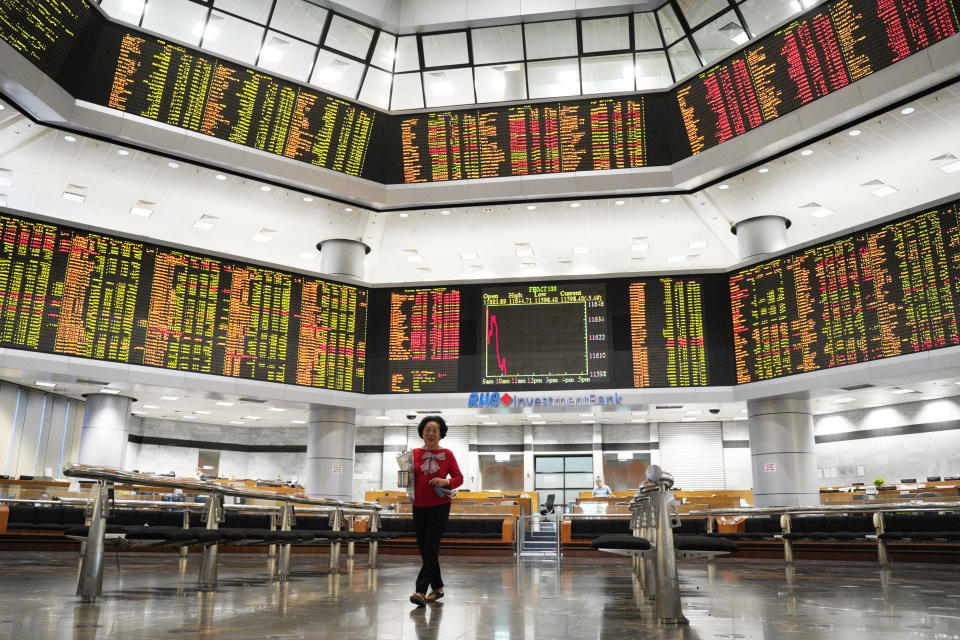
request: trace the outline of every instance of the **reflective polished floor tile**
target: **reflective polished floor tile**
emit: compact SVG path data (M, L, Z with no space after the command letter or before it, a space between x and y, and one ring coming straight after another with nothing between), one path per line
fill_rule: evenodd
M293 576L284 584L271 578L271 565L264 555L220 554L218 588L208 591L198 588L199 554L182 561L176 554L108 554L105 565L103 596L93 605L81 605L75 595L78 555L64 552L0 552L0 640L70 640L202 638L219 640L319 638L323 639L500 640L582 638L605 640L652 639L885 639L960 639L960 565L896 564L886 571L871 563L801 561L789 569L779 561L722 559L713 563L680 563L682 602L689 626L661 626L654 621L654 607L645 600L627 562L617 557L584 558L516 562L508 558L442 557L447 596L441 603L417 609L408 600L420 563L412 556L381 555L378 569L367 569L365 556L358 556L350 573L326 575L326 556L293 554Z

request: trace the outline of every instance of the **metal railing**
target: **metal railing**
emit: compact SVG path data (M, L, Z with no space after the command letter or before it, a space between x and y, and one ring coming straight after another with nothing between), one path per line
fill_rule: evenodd
M92 497L85 502L89 504L89 527L80 568L77 592L83 602L93 602L102 592L103 564L110 483L118 483L173 488L209 495L207 501L199 505L204 511L207 530L216 530L224 519L223 496L231 496L275 501L281 504L269 509L279 509L280 531L290 531L294 523L294 504L320 507L331 515L331 530L340 532L345 522L344 513L370 513L370 532L378 531L380 506L372 503L343 501L326 498L311 498L275 492L226 486L198 480L135 473L98 466L69 464L62 470L65 476L91 479L97 482ZM211 588L217 584L217 544L208 544L203 547L199 583L206 588ZM279 549L278 578L284 582L290 574L291 543L282 543ZM340 542L331 540L330 572L339 571ZM189 527L188 513L192 503L160 503L170 509L184 509L185 528ZM377 557L377 540L370 540L368 565L375 566ZM135 501L120 501L132 506ZM251 505L236 505L248 509Z

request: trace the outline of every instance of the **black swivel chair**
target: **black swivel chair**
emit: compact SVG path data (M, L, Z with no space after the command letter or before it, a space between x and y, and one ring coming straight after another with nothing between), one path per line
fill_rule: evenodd
M541 516L546 516L546 515L554 513L555 498L555 494L548 494L546 502L540 506L539 512Z

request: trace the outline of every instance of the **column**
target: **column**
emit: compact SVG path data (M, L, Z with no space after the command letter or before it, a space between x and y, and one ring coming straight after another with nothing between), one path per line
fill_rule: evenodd
M403 488L397 486L399 468L395 457L407 449L407 426L399 426L387 426L383 428L383 452L382 475L383 481L381 489L391 491L402 490Z
M311 405L309 410L306 463L304 481L305 494L310 497L325 497L343 500L353 500L352 489L356 434L356 410L351 408L335 407L323 405Z
M85 410L78 455L78 464L103 466L122 469L125 455L128 436L128 424L133 399L125 396L99 393L85 395Z
M533 426L529 424L523 424L523 464L524 480L523 491L534 491L535 483L535 475L533 445ZM545 501L545 495L540 499Z
M747 404L751 455L751 468L755 506L803 506L819 504L819 490L816 472L813 425L809 399L806 395L794 394L787 396L781 396L749 400ZM737 236L741 261L755 259L786 248L789 220L780 216L761 216L744 220L735 224L731 231Z
M808 397L800 396L778 396L747 401L754 499L756 507L779 506L806 506L819 504L819 484L817 478L817 466L814 447L813 421Z
M594 477L591 481L591 487L595 486L595 479L599 477L600 479L605 481L604 473L603 454L603 449L602 426L598 421L593 424L592 443L592 449Z
M364 256L370 253L370 246L356 240L340 239L328 239L317 244L317 248L320 252L320 271L333 276L347 277L362 280L364 273Z

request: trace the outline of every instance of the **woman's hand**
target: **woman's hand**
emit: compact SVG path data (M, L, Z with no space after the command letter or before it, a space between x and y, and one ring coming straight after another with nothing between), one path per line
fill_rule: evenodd
M432 478L429 482L432 486L446 487L450 485L450 481L449 479L437 477L438 478Z

